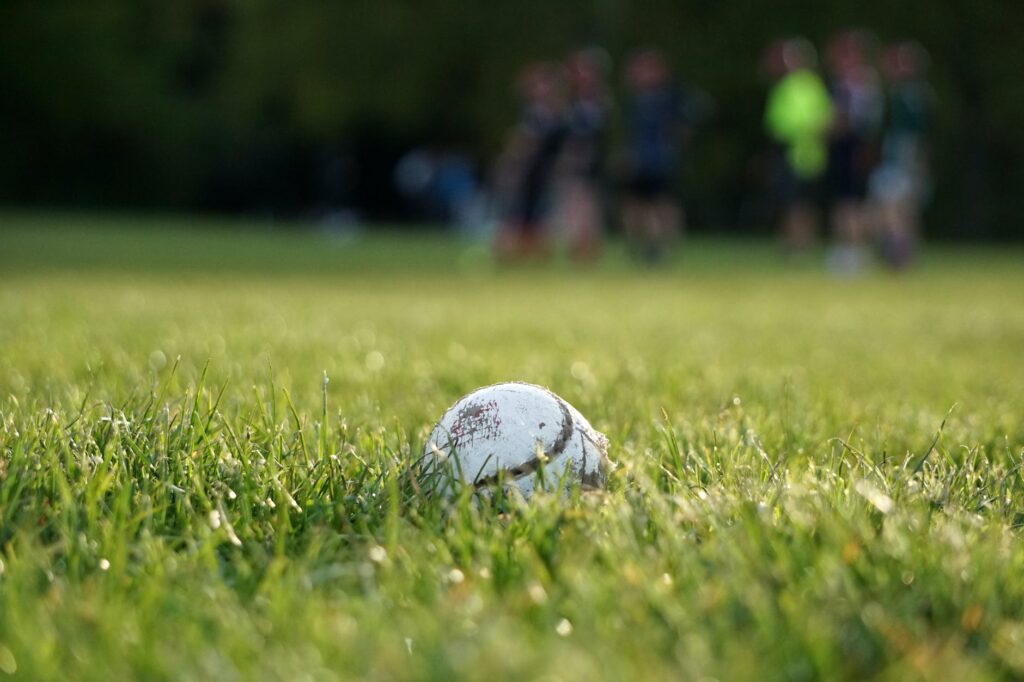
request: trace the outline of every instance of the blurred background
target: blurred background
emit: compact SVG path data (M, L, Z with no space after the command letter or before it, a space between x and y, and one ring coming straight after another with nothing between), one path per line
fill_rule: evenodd
M879 62L887 45L913 40L926 54L930 103L928 132L929 196L923 207L928 237L1000 240L1024 238L1020 192L1024 185L1024 58L1017 33L1024 24L1024 4L1015 0L886 0L750 3L714 1L541 0L495 3L466 0L388 0L306 3L275 0L89 0L5 0L0 6L0 199L3 206L203 212L361 224L421 225L489 219L496 160L509 148L509 132L521 118L523 68L539 61L563 63L577 49L599 52L606 84L608 184L615 187L621 149L629 146L630 112L627 66L639 48L656 47L675 81L687 87L697 105L671 188L685 199L687 228L695 232L770 234L776 230L764 106L772 83L765 52L774 41L800 36L817 48L813 68L826 72L828 46L838 33L856 26ZM434 199L448 191L476 197L460 215ZM416 190L443 171L446 184L433 199Z

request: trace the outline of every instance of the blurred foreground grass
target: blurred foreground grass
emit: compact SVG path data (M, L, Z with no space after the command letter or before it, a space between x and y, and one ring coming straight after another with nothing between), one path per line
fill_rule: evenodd
M193 678L330 679L626 679L630 678L807 679L986 679L1024 676L1024 480L1024 252L934 247L917 270L899 278L875 272L855 281L832 281L811 261L787 268L766 244L693 241L678 261L657 272L634 272L616 251L596 269L534 267L494 270L481 250L435 235L357 237L291 228L258 230L169 220L2 214L0 232L0 671L29 679ZM611 438L617 469L607 493L496 510L424 500L403 473L434 420L458 396L481 384L514 379L546 384L575 405Z

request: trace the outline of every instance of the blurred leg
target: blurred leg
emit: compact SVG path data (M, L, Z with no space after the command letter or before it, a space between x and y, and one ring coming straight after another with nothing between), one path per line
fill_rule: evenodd
M883 234L881 236L882 254L887 265L894 269L902 269L908 266L913 258L916 244L916 214L914 202L905 197L885 201L881 206Z
M670 243L681 236L685 228L685 215L681 205L672 198L662 198L657 202L655 209L659 226L658 231L658 239L665 244Z
M569 253L575 260L593 260L601 254L602 226L600 196L592 184L586 181L579 181L569 191L569 199L570 215L566 217L568 227Z
M645 238L644 222L645 218L642 201L633 196L623 197L621 214L624 234L629 248L634 256L638 256Z
M817 215L814 206L807 202L798 202L785 209L782 225L782 234L783 246L789 253L796 253L810 249L816 241L818 229L817 222Z
M862 201L847 198L841 200L834 206L831 214L832 226L835 242L829 253L827 267L836 274L843 276L851 276L859 274L867 264L868 256L865 245L865 211Z

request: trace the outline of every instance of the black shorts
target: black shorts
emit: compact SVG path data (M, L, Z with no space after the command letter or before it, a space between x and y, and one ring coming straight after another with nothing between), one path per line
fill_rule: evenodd
M820 200L821 184L818 178L806 178L799 175L786 160L781 160L780 164L779 179L777 190L779 203L784 207L788 208L798 204L815 204Z
M547 188L548 180L546 173L528 174L524 180L524 184L514 202L510 218L519 225L519 229L524 232L533 232L539 230L541 222L544 216L546 209Z
M870 170L868 160L870 148L867 142L860 135L849 133L830 141L828 152L828 163L826 175L826 188L830 200L843 199L862 200L866 196Z
M627 178L625 185L627 192L636 198L649 200L653 199L668 198L674 195L674 184L672 176L663 172L640 171Z

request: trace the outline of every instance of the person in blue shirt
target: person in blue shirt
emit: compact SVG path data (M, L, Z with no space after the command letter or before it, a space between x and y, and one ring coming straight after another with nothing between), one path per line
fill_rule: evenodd
M870 205L867 199L868 181L877 163L877 143L882 123L885 103L880 78L873 64L873 35L861 30L847 30L834 37L827 47L830 83L834 112L830 139L826 186L830 207L831 225L835 240L828 257L827 265L836 275L847 276L858 274L867 264L871 224Z
M629 97L626 112L628 129L622 218L625 235L635 257L648 262L660 260L683 229L685 216L676 192L676 174L683 155L684 142L694 118L690 100L686 93L672 82L671 73L663 55L656 49L645 49L636 53L627 64L627 82Z

